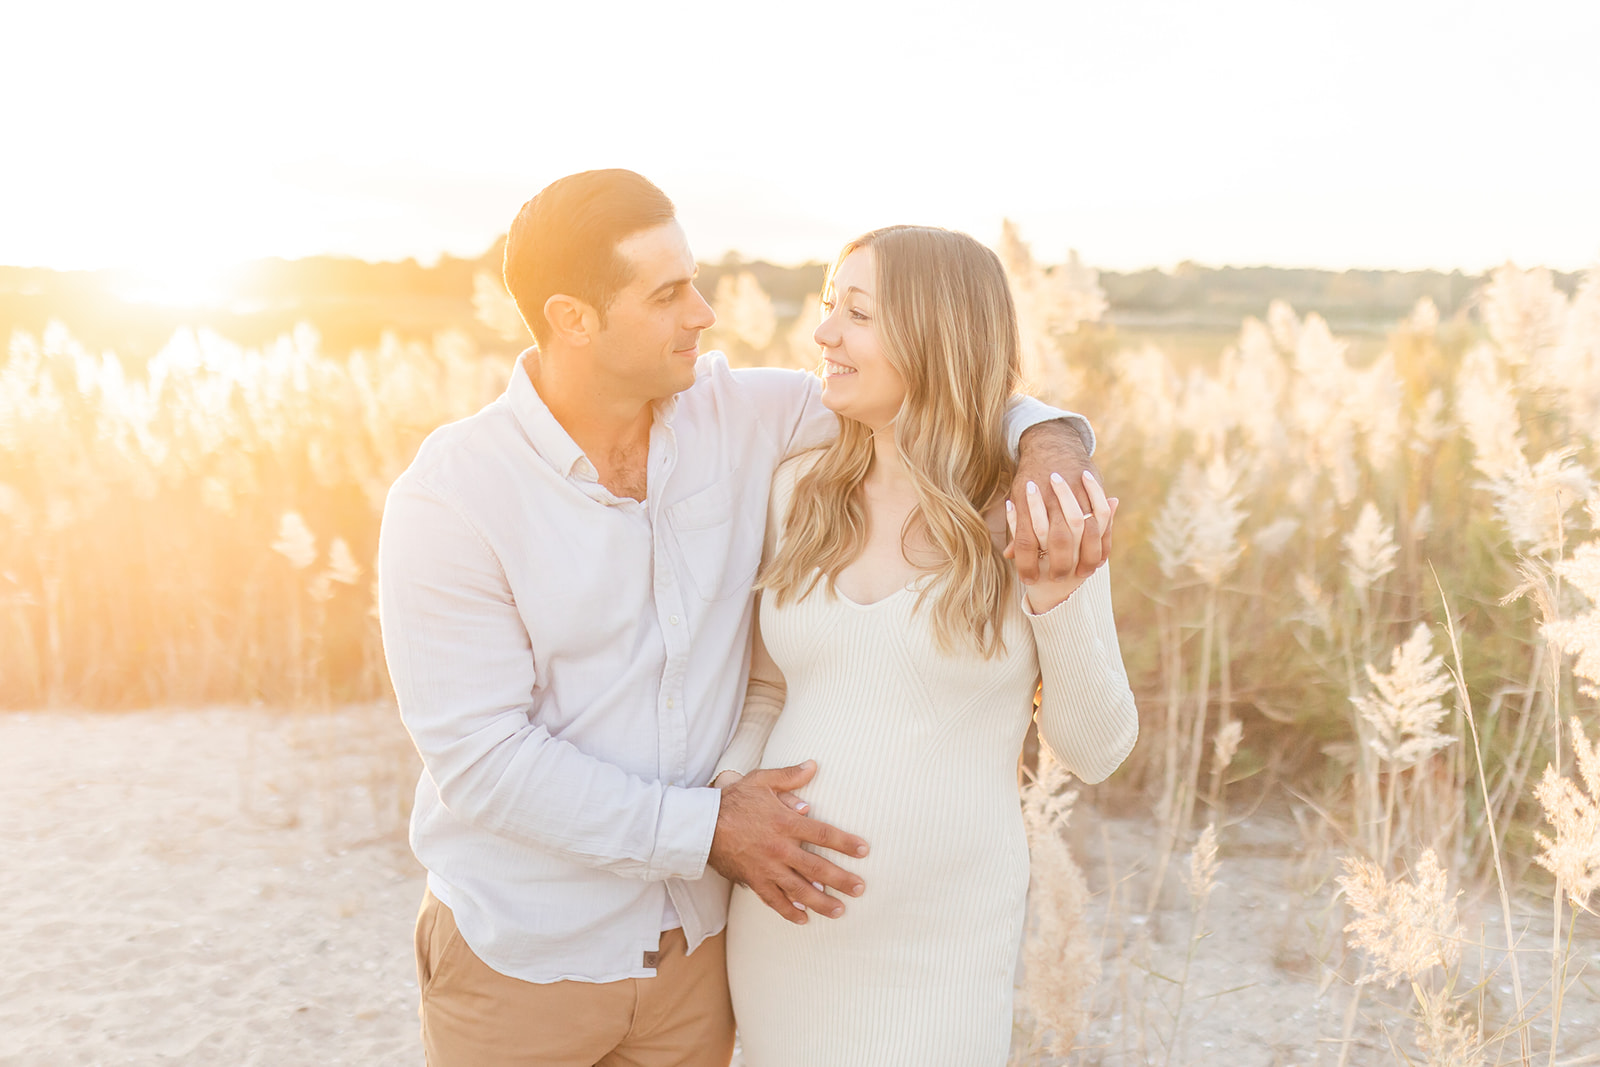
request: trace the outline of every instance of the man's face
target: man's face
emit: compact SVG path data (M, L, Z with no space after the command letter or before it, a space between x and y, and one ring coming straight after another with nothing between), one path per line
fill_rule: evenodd
M630 281L617 295L606 312L607 326L595 336L594 358L624 389L647 400L662 399L692 385L700 333L715 323L715 314L692 283L697 269L684 232L675 220L630 236L617 244L617 254L630 264Z

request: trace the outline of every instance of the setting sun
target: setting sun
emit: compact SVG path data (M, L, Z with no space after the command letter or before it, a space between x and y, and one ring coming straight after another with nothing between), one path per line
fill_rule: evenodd
M225 267L203 261L184 260L160 264L151 264L123 273L123 280L112 290L121 298L131 303L157 305L177 309L204 309L224 306L230 298L229 271Z

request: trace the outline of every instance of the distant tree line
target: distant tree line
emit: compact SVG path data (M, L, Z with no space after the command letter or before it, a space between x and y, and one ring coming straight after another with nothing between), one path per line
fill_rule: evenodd
M1244 316L1264 317L1273 299L1320 314L1336 328L1359 332L1386 332L1409 314L1419 300L1429 298L1446 320L1463 310L1488 281L1488 274L1468 275L1460 271L1323 270L1268 267L1211 267L1185 262L1170 271L1151 269L1129 272L1100 271L1099 280L1108 297L1110 322L1125 325L1167 325L1234 330ZM1553 273L1555 286L1569 297L1576 289L1580 275Z
M499 241L476 260L445 256L429 267L412 260L375 263L339 257L258 260L231 271L225 280L228 297L224 306L170 306L138 300L136 277L118 271L63 271L0 266L0 339L20 330L38 335L50 321L71 322L75 337L89 349L111 349L136 366L160 350L179 326L205 327L246 346L261 346L306 322L318 329L325 352L336 353L374 347L385 333L406 340L428 340L444 329L462 330L485 348L508 348L523 340L504 328L497 330L475 313L475 287L499 279L502 245ZM1447 320L1465 308L1488 277L1453 272L1210 267L1185 262L1172 269L1098 273L1109 306L1104 321L1111 327L1233 331L1244 316L1264 317L1273 298L1322 315L1335 329L1356 333L1383 333L1405 317L1418 300L1428 297ZM817 262L791 267L745 260L731 253L718 262L701 264L700 287L710 298L724 277L751 274L770 298L779 324L786 327L821 286L826 266ZM1554 285L1568 296L1576 289L1578 274L1553 274Z

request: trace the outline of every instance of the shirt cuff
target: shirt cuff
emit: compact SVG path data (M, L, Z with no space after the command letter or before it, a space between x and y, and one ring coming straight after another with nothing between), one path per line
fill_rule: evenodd
M700 878L705 871L720 809L720 791L709 787L692 788L668 787L663 796L660 824L654 849L651 856L649 879L657 880L673 877L692 880Z
M1029 396L1020 394L1012 398L1005 416L1005 425L1008 451L1013 459L1018 457L1021 437L1027 430L1042 423L1065 419L1078 431L1088 452L1092 457L1096 446L1096 437L1088 418L1074 412L1055 408Z

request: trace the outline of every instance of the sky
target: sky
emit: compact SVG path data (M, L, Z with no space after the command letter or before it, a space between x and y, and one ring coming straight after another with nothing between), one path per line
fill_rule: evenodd
M636 3L455 0L451 5L284 0L271 4L17 0L0 12L0 264L184 272L261 256L353 255L371 259L481 255L532 193L564 173L620 165L646 174L674 199L697 256L712 261L730 250L786 264L827 258L856 233L899 221L950 226L992 242L1009 217L1046 263L1072 250L1106 270L1177 264L1484 269L1507 260L1569 270L1600 264L1600 3L1273 0L1269 2L1054 2Z

